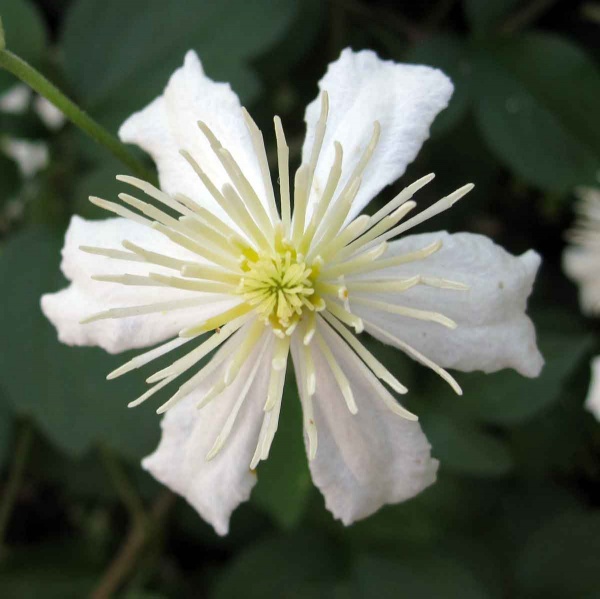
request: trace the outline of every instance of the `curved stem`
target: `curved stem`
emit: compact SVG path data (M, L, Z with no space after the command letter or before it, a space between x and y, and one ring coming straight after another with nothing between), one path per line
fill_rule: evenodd
M53 104L75 125L97 142L105 147L118 159L130 169L132 173L145 180L155 184L157 178L142 163L131 154L120 140L105 129L65 95L38 71L19 57L8 50L4 49L1 38L0 41L0 66L11 73ZM1 28L0 22L0 37L3 38Z
M4 547L4 540L9 521L15 504L22 481L33 438L33 428L31 423L27 420L22 424L18 435L12 463L8 480L0 501L0 552Z
M177 498L169 491L165 489L161 492L149 511L147 523L134 523L127 537L102 577L98 585L91 595L91 599L106 599L113 597L134 569L141 554L153 537L158 533Z

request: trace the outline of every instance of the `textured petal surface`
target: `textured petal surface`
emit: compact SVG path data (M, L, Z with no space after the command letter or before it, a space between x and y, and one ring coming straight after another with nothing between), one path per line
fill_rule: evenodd
M177 334L181 329L195 322L199 322L234 304L236 300L224 300L219 296L205 294L206 304L174 311L80 324L82 319L103 310L198 297L202 296L198 293L160 287L131 286L92 280L91 275L122 274L146 275L150 272L177 274L168 269L142 262L129 262L86 253L79 249L80 244L105 248L122 249L121 242L126 239L148 249L184 260L197 260L196 256L173 243L159 233L141 225L121 218L90 222L74 215L67 232L62 253L61 269L72 284L64 290L42 296L41 303L43 312L56 327L61 341L70 345L97 345L112 353L152 345Z
M361 188L353 204L351 215L355 215L386 186L398 179L416 156L424 141L428 138L430 125L437 114L446 107L453 90L452 82L439 70L424 66L400 64L379 59L373 51L354 52L347 48L341 54L340 58L329 66L328 71L319 83L319 88L328 92L330 103L329 116L321 154L312 187L311 203L317 199L324 188L334 156L334 141L340 141L344 150L343 172L340 183L342 187L360 158L372 135L374 122L378 120L382 128L379 143L364 174ZM316 124L320 114L320 99L318 98L307 107L305 118L307 133L303 148L303 162L308 162L314 141Z
M315 458L308 463L314 483L324 495L327 508L346 525L371 515L384 505L401 502L416 495L435 481L438 462L430 457L430 446L418 422L409 421L391 412L377 395L354 353L325 330L323 334L350 382L358 408L358 414L351 414L324 357L313 341L312 347L317 379L316 392L313 398L315 420L318 436L318 449ZM296 372L298 367L299 349L297 344L292 350Z
M600 356L593 358L591 365L591 379L588 393L585 404L586 409L589 410L600 422Z
M186 54L183 66L172 75L163 93L144 109L132 115L120 128L119 135L123 141L136 144L150 154L157 166L162 189L170 194L184 193L228 222L228 218L206 189L190 166L178 152L183 149L189 151L218 188L230 181L198 125L197 121L204 121L218 138L224 147L230 151L244 174L261 198L265 197L260 171L242 113L238 97L227 83L217 83L206 76L196 53L191 51Z
M466 233L452 234L438 232L408 236L392 243L385 256L389 257L420 249L438 240L444 242L441 250L426 259L372 273L362 278L404 278L419 275L443 278L469 285L470 291L442 289L420 285L401 293L392 294L368 295L371 299L404 305L414 308L439 312L454 320L458 326L453 331L435 322L426 322L365 307L356 303L352 305L355 313L412 346L443 367L467 371L479 370L491 372L504 368L513 368L523 375L531 377L538 375L544 361L537 348L534 327L525 313L527 302L540 262L540 256L531 250L518 257L513 256L484 236ZM391 341L365 325L366 330L387 343Z
M185 498L197 510L201 517L211 523L219 535L227 535L231 513L242 502L247 500L256 481L256 474L249 469L264 413L262 409L266 397L270 371L268 365L271 358L273 336L270 334L269 345L259 364L266 368L258 368L228 441L214 459L206 461L206 457L248 380L259 357L258 352L245 364L233 384L200 411L195 407L213 383L222 376L225 366L220 368L201 386L168 412L162 420L162 438L157 450L142 462L143 467L161 482ZM245 331L243 329L219 350L230 354L238 344Z

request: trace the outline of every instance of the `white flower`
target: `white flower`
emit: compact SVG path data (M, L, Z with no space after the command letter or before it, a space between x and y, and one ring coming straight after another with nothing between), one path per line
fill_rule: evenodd
M600 191L592 188L581 188L578 193L580 199L577 205L578 218L575 227L568 233L568 239L573 243L563 252L563 268L567 275L579 285L581 309L585 315L600 315ZM591 361L592 378L585 406L600 421L600 356Z
M155 385L131 405L137 405L177 378L179 389L157 412L165 413L161 444L143 464L155 477L185 497L220 534L227 533L231 511L248 497L256 481L255 466L267 456L277 428L288 356L291 352L304 416L304 430L312 476L333 514L347 524L371 514L383 505L411 498L435 480L437 465L415 416L404 409L380 381L401 395L408 390L367 350L355 334L365 330L433 369L460 393L458 384L444 368L492 371L510 366L527 376L537 376L543 362L535 343L535 332L524 310L540 260L533 250L516 259L481 235L439 233L392 239L452 205L473 187L468 184L410 219L413 194L433 178L431 174L412 184L373 216L356 216L381 189L396 180L415 157L436 114L447 105L453 86L438 69L381 61L374 53L345 50L320 82L321 94L306 110L307 133L299 170L290 184L287 147L280 119L275 118L279 174L280 218L261 134L228 85L210 81L193 51L187 54L184 66L173 74L162 96L124 122L119 135L149 152L158 166L162 191L133 177L118 177L155 200L154 205L121 193L124 205L91 199L120 217L92 223L73 216L64 246L62 268L72 284L64 291L42 297L42 309L57 327L62 342L77 345L99 345L112 352L168 341L134 359L108 376L116 377L184 345L188 352L147 380ZM203 369L197 363L215 348L217 353Z

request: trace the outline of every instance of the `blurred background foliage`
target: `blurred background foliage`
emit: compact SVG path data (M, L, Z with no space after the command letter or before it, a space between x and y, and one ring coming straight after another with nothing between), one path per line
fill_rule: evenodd
M502 597L600 598L600 426L582 407L589 382L589 359L599 351L598 323L580 317L575 288L561 274L560 261L564 232L571 222L574 187L597 184L600 171L600 29L600 3L592 0L426 0L420 3L388 0L195 0L0 0L8 48L31 62L113 132L126 116L157 96L189 47L197 50L210 77L231 82L260 125L273 152L271 115L280 113L289 132L292 157L298 163L303 131L303 111L328 63L346 46L375 49L381 56L440 67L453 79L457 90L448 109L436 120L430 139L399 185L433 171L438 177L419 196L423 206L470 180L476 191L429 227L485 233L514 253L535 247L545 258L530 306L547 364L539 379L529 380L507 371L491 375L457 373L466 394L459 399L433 375L401 354L370 341L371 348L411 388L408 407L418 413L441 466L438 483L412 501L385 509L348 529L332 519L310 480L302 441L300 413L293 381L287 385L281 426L269 461L261 466L252 499L234 514L230 536L221 539L181 500L177 500L140 469L138 461L158 443L159 423L152 404L130 411L125 406L142 386L135 376L107 383L104 375L124 360L97 349L74 349L61 345L39 309L39 295L65 285L58 268L63 234L71 214L104 217L85 199L91 194L112 198L119 190L113 176L125 169L71 125L48 128L35 110L33 97L21 112L0 111L0 280L2 287L0 335L0 597L69 597L118 595L130 599L173 597L245 598ZM14 138L46 143L50 160L32 176L24 176L6 149ZM0 95L16 83L0 71Z

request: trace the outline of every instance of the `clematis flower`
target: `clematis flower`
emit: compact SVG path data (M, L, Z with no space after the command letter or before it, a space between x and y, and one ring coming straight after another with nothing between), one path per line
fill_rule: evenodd
M573 243L563 252L563 268L566 274L580 286L580 304L583 314L595 316L600 314L600 191L592 188L583 188L578 191L579 201L577 205L578 218L575 227L568 234L568 239ZM591 364L592 378L585 406L600 421L600 357L596 357Z
M434 177L430 174L411 184L372 216L358 215L368 202L403 173L427 137L433 117L447 105L453 88L447 76L435 69L380 60L373 52L345 50L319 83L320 95L307 108L302 164L290 181L287 143L280 119L275 117L279 191L274 191L262 134L228 85L207 78L195 53L189 51L182 66L172 76L163 94L123 124L120 137L145 149L158 165L161 190L131 176L117 178L148 196L154 203L123 193L119 204L91 197L91 201L116 214L117 218L92 223L74 216L64 242L62 269L72 283L67 289L42 297L42 308L66 344L99 345L111 352L160 344L116 369L108 378L120 376L180 347L184 355L149 377L150 389L129 405L138 405L171 383L179 388L157 411L164 414L160 446L142 463L156 478L185 497L219 534L226 534L233 509L248 498L256 480L255 467L268 457L282 407L282 391L291 353L302 408L305 440L313 480L325 497L326 507L346 525L370 515L384 505L409 499L434 482L438 465L416 418L395 399L408 389L366 348L359 335L363 330L434 370L459 394L460 387L446 369L493 371L510 366L526 376L537 376L543 363L525 307L540 260L533 250L515 258L482 235L431 233L396 238L451 206L474 187L467 184L415 215L414 194ZM215 349L212 359L201 368L198 363Z

